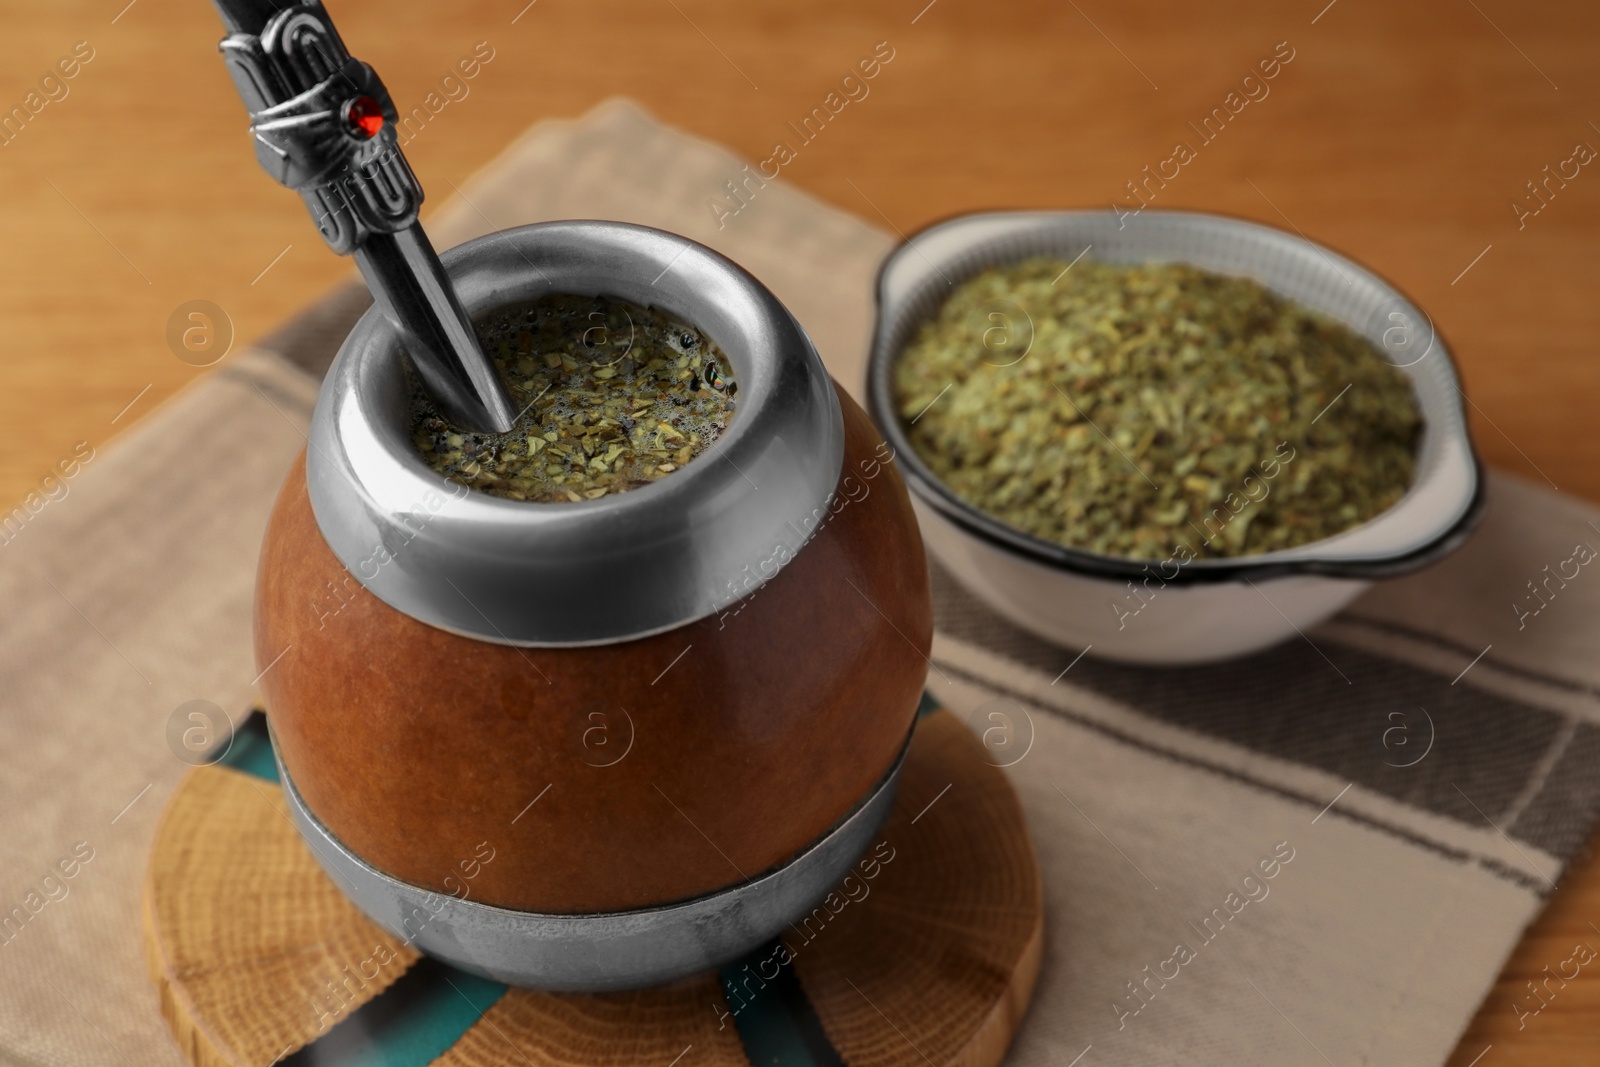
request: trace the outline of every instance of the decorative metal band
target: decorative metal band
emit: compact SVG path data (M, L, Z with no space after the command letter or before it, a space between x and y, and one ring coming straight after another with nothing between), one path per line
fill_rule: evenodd
M689 901L626 912L572 915L531 913L496 907L420 888L377 870L343 844L308 808L278 757L277 770L296 826L324 870L356 905L375 922L425 953L470 973L511 984L567 992L605 992L656 985L715 969L760 946L809 911L835 887L878 834L889 816L910 736L889 772L841 822L785 864L753 879Z

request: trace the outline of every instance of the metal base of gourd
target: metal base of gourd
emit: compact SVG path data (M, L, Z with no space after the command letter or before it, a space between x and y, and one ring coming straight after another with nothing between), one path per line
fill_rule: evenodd
M717 968L762 945L816 905L835 887L872 843L889 816L910 738L888 773L844 820L786 863L748 881L693 899L659 907L600 914L541 914L501 908L410 885L374 868L342 843L310 810L279 759L278 771L293 822L325 872L370 919L423 952L465 971L510 984L563 992L604 992L657 985Z

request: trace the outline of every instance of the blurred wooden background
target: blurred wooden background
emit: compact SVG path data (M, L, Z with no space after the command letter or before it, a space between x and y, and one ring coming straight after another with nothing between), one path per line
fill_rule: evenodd
M839 206L902 232L980 206L1101 207L1130 199L1125 184L1158 161L1283 41L1295 58L1153 202L1250 216L1330 244L1391 278L1426 309L1455 349L1473 405L1473 431L1489 463L1600 501L1600 443L1590 414L1600 400L1600 364L1589 351L1600 331L1600 167L1545 186L1543 209L1520 222L1512 201L1539 206L1527 186L1571 158L1580 141L1600 149L1600 8L1579 2L1243 0L1122 5L1103 0L871 0L740 0L480 0L420 3L336 0L338 23L408 111L483 40L496 58L406 146L411 162L438 200L536 118L576 115L611 94L630 94L663 120L758 159L880 40L896 48L895 62L871 83L871 94L782 172L784 178ZM220 25L206 0L9 0L0 45L0 115L31 102L38 111L0 146L0 423L0 502L17 503L81 440L97 448L201 373L170 351L165 332L175 307L202 298L225 309L241 346L354 272L316 240L298 200L266 179L251 158L243 113L214 49ZM1456 1055L1457 1066L1600 1062L1600 971L1586 971L1520 1033L1509 1005L1527 978L1567 957L1578 939L1600 944L1600 868L1576 872L1514 960ZM68 81L39 85L75 47L94 56Z

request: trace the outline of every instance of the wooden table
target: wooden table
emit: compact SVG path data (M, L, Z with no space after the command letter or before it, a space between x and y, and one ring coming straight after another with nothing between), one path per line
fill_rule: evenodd
M412 162L436 196L471 173L536 117L576 115L610 94L633 95L662 119L759 159L882 40L896 50L893 64L782 175L826 200L900 232L972 207L1137 205L1127 183L1141 183L1233 91L1257 95L1170 182L1143 186L1152 205L1225 211L1294 229L1346 252L1394 280L1427 309L1454 347L1473 402L1473 431L1489 463L1600 501L1600 441L1589 413L1600 401L1600 363L1586 350L1600 333L1600 173L1550 180L1538 201L1525 184L1566 165L1579 141L1600 148L1598 7L1577 3L1440 0L1402 4L1339 0L1112 3L1107 0L872 0L741 0L456 0L431 4L335 0L340 26L408 111L483 41L495 57L407 146ZM352 272L314 237L298 200L263 177L249 155L242 112L214 50L220 24L204 0L9 0L0 42L0 108L20 104L74 47L91 58L31 101L38 113L0 136L0 312L0 416L10 428L0 458L0 501L18 501L82 440L99 448L203 371L175 358L165 336L174 308L200 298L224 308L239 341L249 341ZM1509 1004L1528 978L1565 958L1579 939L1600 944L1600 866L1580 864L1516 954L1452 1062L1538 1064L1593 1063L1600 1054L1600 971L1588 969L1520 1033ZM1241 85L1261 60L1293 51L1271 82Z

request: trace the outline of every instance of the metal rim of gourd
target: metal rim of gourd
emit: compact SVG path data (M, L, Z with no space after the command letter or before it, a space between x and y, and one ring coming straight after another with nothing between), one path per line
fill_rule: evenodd
M549 294L604 295L660 310L708 335L727 355L740 388L735 413L722 437L681 469L650 485L587 502L543 504L502 499L450 481L427 466L411 441L402 351L396 331L374 310L363 316L344 342L319 394L308 439L307 484L316 524L337 558L364 587L393 608L446 631L494 643L531 646L584 646L636 639L703 619L757 589L800 551L825 515L843 465L843 415L827 372L804 330L770 291L733 261L684 237L641 226L606 221L563 221L491 233L443 253L441 259L468 313L476 317Z

